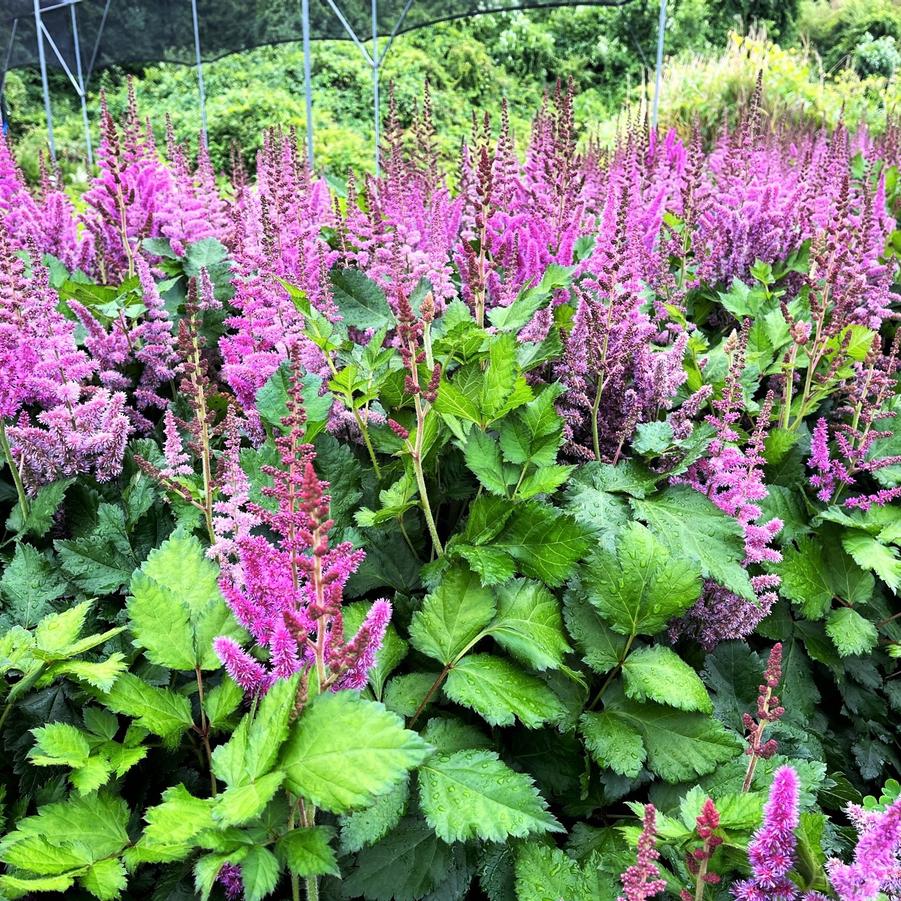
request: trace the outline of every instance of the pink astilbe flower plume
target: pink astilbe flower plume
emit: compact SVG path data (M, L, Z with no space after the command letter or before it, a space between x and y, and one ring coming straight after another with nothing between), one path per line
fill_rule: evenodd
M687 484L709 497L717 507L741 524L744 536L745 554L743 565L748 568L756 564L780 562L782 554L770 544L782 528L782 521L777 518L762 521L763 513L759 503L768 496L764 475L764 446L773 406L773 394L769 393L761 405L750 439L742 446L737 426L742 414L743 402L741 376L744 369L749 325L746 319L740 333L733 333L727 341L725 349L731 360L722 395L713 402L714 413L706 419L717 431L706 456L693 465L685 476L679 476L671 481ZM746 599L711 580L706 580L700 600L686 615L672 625L671 633L692 635L706 649L711 650L722 640L743 638L752 632L773 607L780 579L776 574L758 573L749 576L757 600Z
M217 508L216 526L222 530L213 551L225 560L221 588L236 618L251 634L258 648L269 655L262 663L227 637L216 639L215 648L228 671L250 695L265 692L275 679L287 678L302 670L305 682L314 668L320 689L362 688L388 624L392 608L387 601L376 601L354 638L346 641L341 606L345 584L365 556L346 542L331 547L328 486L315 473L313 448L302 440L305 421L297 356L293 357L287 417L282 421L287 432L276 439L281 465L262 469L274 482L262 492L277 502L275 510L246 501L247 486L234 470L235 459L224 464L232 470L226 499ZM255 521L267 527L276 541L250 531ZM226 453L234 455L234 448L226 447ZM242 512L235 501L244 501Z
M762 826L754 835L748 847L748 858L752 873L751 878L736 883L732 889L733 897L741 901L796 901L800 892L787 876L793 865L796 842L795 831L799 822L798 804L799 784L797 773L791 767L785 766L776 771L764 811Z
M724 839L715 833L720 824L720 815L712 799L708 797L703 804L701 812L696 819L695 831L702 842L701 846L686 854L686 868L696 878L695 892L684 889L680 891L680 901L694 901L703 897L704 887L708 885L718 885L721 880L720 875L709 870L710 859L715 849L721 845Z
M661 856L655 847L656 839L656 808L651 804L646 804L644 810L642 829L638 842L636 863L627 868L621 877L624 893L617 901L644 901L666 890L666 882L660 878L659 868L656 862Z
M848 812L858 831L859 835L852 862L847 865L836 858L827 861L826 866L832 886L841 901L874 901L881 892L887 893L893 900L901 895L901 798L883 811L868 811L856 805L849 805Z
M25 484L32 489L61 477L87 473L104 482L118 475L131 427L124 394L96 386L92 380L98 365L75 344L75 323L61 315L57 308L58 298L50 283L48 273L31 246L31 276L26 278L23 264L0 237L0 401L4 418L16 422L7 429L10 444Z
M771 650L764 673L764 681L759 687L757 703L757 719L747 712L742 716L748 743L746 749L749 760L742 791L750 790L758 759L770 759L778 749L777 741L771 738L763 742L764 731L768 725L781 719L785 710L775 692L779 685L782 677L782 642L775 644Z

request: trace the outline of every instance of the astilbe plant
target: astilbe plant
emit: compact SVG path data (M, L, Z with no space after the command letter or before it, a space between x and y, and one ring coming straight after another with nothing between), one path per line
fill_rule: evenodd
M838 453L833 458L830 446L830 425L824 416L819 418L813 431L808 465L813 472L809 482L817 491L817 498L825 503L838 501L845 487L859 484L860 479L901 462L900 455L879 456L874 453L874 444L880 439L891 437L892 432L879 428L879 422L893 416L886 406L894 391L899 362L899 344L901 340L901 330L897 330L888 353L883 354L877 346L873 347L865 361L854 366L854 375L842 389L843 401L839 411L845 419L831 427ZM884 506L901 495L901 488L891 487L847 498L843 502L845 507L859 509L865 512L873 506Z
M742 377L748 338L748 322L744 323L740 333L732 333L724 348L730 357L730 366L721 397L713 401L714 413L706 418L716 431L705 456L691 467L686 475L673 478L674 482L687 484L706 495L724 512L738 521L743 529L745 552L744 566L749 568L762 563L779 563L782 554L770 544L782 528L783 522L775 517L761 522L763 511L758 503L769 495L763 476L765 440L773 407L773 395L767 395L758 413L752 434L742 448L737 426L743 411ZM719 641L746 637L769 612L776 601L779 576L771 573L756 573L749 578L757 600L749 600L711 580L706 581L702 598L688 614L673 626L673 634L689 633L704 647L712 650Z
M776 643L770 652L764 674L764 680L758 690L756 718L748 713L743 714L743 723L747 737L746 753L749 758L742 789L745 793L751 789L758 760L769 759L778 751L778 742L772 738L763 741L764 733L768 725L778 721L784 715L785 710L775 692L779 685L782 677L782 643Z
M695 830L702 844L686 855L686 865L689 871L695 878L695 892L684 889L680 891L680 901L703 901L706 885L717 885L721 880L720 876L709 868L713 853L724 841L717 833L720 823L720 816L712 799L708 797L705 800L701 810L696 819Z
M276 439L281 466L262 469L275 483L262 492L277 502L277 510L247 502L244 509L277 538L274 542L262 534L252 534L250 521L239 522L236 511L230 513L227 525L220 516L219 526L229 529L231 546L220 587L238 621L249 631L259 648L268 651L268 660L262 663L229 637L218 637L213 644L227 671L249 696L264 694L274 681L302 672L299 706L308 692L308 680L314 676L319 690L362 689L392 614L388 600L375 601L355 636L346 638L341 607L344 585L366 555L346 541L331 547L328 486L315 475L315 450L302 440L305 415L302 404L300 377L294 362L287 417L282 421L287 432ZM242 478L236 471L229 482L236 493L231 502L242 499Z
M882 811L868 811L857 805L849 805L848 813L858 831L858 840L855 848L852 863L846 864L837 859L830 859L826 865L831 884L841 901L874 901L882 891L892 898L901 893L901 798Z
M74 323L57 312L57 297L50 284L49 274L32 247L29 275L23 262L0 236L0 320L3 324L3 413L11 467L24 485L32 489L48 482L80 472L91 473L100 481L112 479L120 472L125 445L131 431L124 394L91 383L98 364L76 344Z
M656 861L661 857L655 846L656 834L656 808L648 803L644 809L642 828L638 841L636 862L625 870L621 878L624 893L617 901L644 901L657 895L666 889L666 882L660 878L660 871Z
M859 843L849 854L823 808L831 783L861 793L892 767L897 642L897 365L896 292L897 123L881 138L768 124L757 99L715 137L658 133L641 114L626 121L610 148L580 139L571 88L560 87L543 102L527 142L517 149L507 109L475 121L461 152L456 183L443 179L428 90L407 134L392 98L380 175L353 180L342 199L309 167L294 130L266 133L252 179L237 166L231 192L220 193L206 147L158 146L131 98L123 124L103 110L99 169L78 216L50 170L30 192L6 145L0 143L0 443L18 498L2 548L0 667L8 831L0 840L0 895L16 898L53 891L138 896L157 878L175 893L249 898L317 896L320 878L329 897L473 896L637 901L670 893L684 900L823 901L815 887L843 901L899 896L900 802L848 809ZM642 820L637 849L627 847L636 827L609 827L625 797ZM89 616L109 626L84 640L73 624L98 596ZM751 836L763 787L772 778L761 825ZM59 778L40 785L34 767L54 767Z
M818 892L801 892L788 876L793 866L797 842L796 833L799 823L799 795L800 785L797 772L791 766L783 766L775 771L768 799L764 807L763 823L748 845L748 859L752 877L735 883L731 891L736 901L826 901Z

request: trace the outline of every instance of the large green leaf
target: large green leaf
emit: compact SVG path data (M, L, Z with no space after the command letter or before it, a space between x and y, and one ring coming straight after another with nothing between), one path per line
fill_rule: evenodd
M896 548L887 546L862 530L849 530L843 535L842 542L844 548L859 566L876 573L888 586L896 594L901 581L901 561Z
M479 577L465 566L455 566L444 574L436 590L426 597L420 610L415 613L410 628L410 640L416 649L444 664L450 664L470 645L491 621L495 613L495 602L490 590L482 587Z
M221 665L213 649L213 639L221 635L239 637L242 633L227 607L218 586L219 568L206 557L198 540L195 536L177 534L152 551L140 569L131 578L131 594L127 607L136 644L144 649L146 656L153 662L171 669L188 670L199 669L218 669Z
M372 805L341 818L341 831L340 842L341 850L346 853L358 851L365 846L377 842L396 826L406 811L409 795L409 783L404 781L378 797Z
M579 591L574 590L567 593L565 600L564 615L567 628L576 644L584 662L598 673L605 674L618 665L623 658L627 644L627 638L613 631L602 619L598 612Z
M584 581L588 598L613 629L625 635L653 635L662 630L672 618L679 616L692 606L700 595L701 583L699 568L694 560L672 550L646 527L634 522L622 531L615 554L600 547L588 564Z
M463 845L450 846L438 838L433 830L419 818L406 817L378 843L362 850L356 859L356 865L341 885L347 897L369 899L373 901L420 901L445 881L457 855L463 853Z
M0 859L12 867L39 875L58 875L121 853L129 840L126 828L129 812L125 803L122 799L99 793L41 806L37 814L19 820L15 828L0 840Z
M518 467L503 462L496 440L480 429L473 429L467 440L464 452L464 458L467 466L476 476L487 491L502 497L507 496L509 486L514 485L519 473Z
M331 843L335 831L329 827L316 826L305 828L296 828L283 835L276 844L276 852L284 861L290 871L302 877L329 875L338 876L340 873Z
M721 511L703 494L685 485L678 485L667 488L659 494L645 499L633 498L630 502L637 518L645 522L657 538L678 558L687 556L698 562L703 576L714 580L745 599L753 601L756 597L747 572L742 563L745 554L743 530L738 522Z
M128 538L123 508L102 502L97 509L97 524L89 534L74 539L58 540L55 544L63 570L70 579L87 595L100 595L112 593L126 585L138 563Z
M574 564L581 558L588 547L589 541L586 530L569 516L546 504L531 500L519 505L505 528L495 540L494 545L504 549L519 563L522 570L527 576L539 579L552 587L561 586L572 574Z
M537 728L545 723L559 720L566 712L564 705L549 687L538 677L526 672L503 658L486 654L476 654L464 658L451 670L444 687L445 695L455 702L474 710L492 725L512 725L516 719L529 728Z
M428 756L430 748L418 735L404 728L402 720L379 703L366 701L349 692L320 694L306 709L295 724L282 753L280 767L287 775L287 785L295 793L308 799L317 806L339 813L371 804L375 798L403 780L408 772Z
M565 636L559 602L552 593L539 583L517 578L498 589L497 613L488 630L492 637L512 655L534 669L543 670L562 666L564 656L570 649Z
M832 640L840 656L864 655L872 651L878 640L878 633L875 625L856 611L850 608L842 607L834 610L828 616L826 627L826 631Z
M502 841L511 836L520 837L533 833L563 831L563 826L548 812L546 802L541 798L529 776L512 770L503 763L495 753L483 750L466 750L450 754L438 754L420 768L420 804L426 819L438 835L447 842L462 841L476 837L492 841Z
M0 630L4 631L12 625L17 625L27 629L34 627L43 617L53 611L52 602L66 594L66 581L52 559L25 542L18 542L12 560L4 567L0 583L0 594L6 602L6 609L0 616Z
M393 324L393 316L382 289L362 272L354 269L334 269L330 274L333 297L345 324L362 330L382 328Z
M651 700L667 706L689 711L713 712L713 706L706 689L698 674L672 650L661 645L638 649L628 656L622 666L625 693L630 698L637 700Z
M700 713L682 711L652 703L641 704L621 698L609 690L605 698L605 708L641 734L647 754L647 766L667 782L688 781L714 771L718 765L734 759L740 753L741 743L737 736L730 733L717 721L711 717Z
M113 712L131 716L144 728L160 736L170 745L177 744L180 735L193 725L190 704L187 698L171 691L150 685L132 673L124 673L118 677L110 690L97 696Z
M635 727L615 712L606 710L598 713L585 711L580 720L580 730L585 740L585 744L592 756L600 766L610 768L620 775L634 778L638 776L646 759L646 753L641 735Z
M166 862L184 859L194 850L196 838L204 832L216 828L212 815L213 798L202 799L193 797L182 784L168 788L163 794L161 803L148 809L144 815L147 824L138 842L126 852L126 859L131 867L142 862Z
M782 561L777 570L783 580L779 592L798 606L806 619L821 619L830 609L835 592L826 565L824 550L821 542L805 538L798 538L797 547L790 547L785 550Z

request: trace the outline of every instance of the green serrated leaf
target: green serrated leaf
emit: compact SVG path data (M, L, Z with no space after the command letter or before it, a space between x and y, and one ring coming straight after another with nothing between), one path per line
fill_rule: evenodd
M376 799L372 805L341 818L340 846L342 853L352 853L378 841L397 825L406 810L409 797L409 783L405 779Z
M647 754L647 766L666 782L687 781L714 771L718 765L734 759L741 749L740 741L713 718L700 713L686 712L651 703L641 704L618 698L614 692L610 691L605 696L605 707L641 734Z
M782 578L780 593L798 606L806 619L817 620L823 618L830 608L835 594L826 564L823 546L821 542L805 538L798 538L797 547L792 546L785 550L782 561L777 570Z
M257 846L250 848L241 860L241 876L245 901L260 901L274 890L278 881L281 867L277 857L265 847Z
M710 578L747 600L754 601L756 597L746 570L742 565L745 553L742 526L734 519L726 515L701 493L685 485L675 485L667 488L657 495L645 499L633 498L630 502L637 518L643 520L656 537L677 558L687 556L697 561L705 578Z
M221 664L213 649L213 638L224 635L239 638L244 634L227 608L218 586L218 567L206 557L198 540L192 535L175 535L151 552L141 568L131 578L131 594L127 607L135 642L152 662L171 669L186 670L220 668Z
M599 713L584 712L580 720L580 730L585 740L586 746L597 763L629 778L637 778L646 760L646 753L641 735L635 727L612 711L604 711Z
M27 543L18 542L12 560L4 567L0 583L0 593L7 603L5 612L0 617L0 628L9 627L10 623L28 629L32 628L46 615L52 612L52 602L65 595L67 590L66 582L52 560Z
M277 770L259 777L254 781L229 787L216 797L216 802L213 808L213 818L224 827L243 825L259 816L284 781L285 776L283 772Z
M585 529L573 519L548 505L532 500L518 505L506 527L495 540L495 546L508 552L519 563L524 575L539 579L551 587L562 585L572 574L572 568L588 548L589 540Z
M670 549L647 528L633 521L622 531L615 555L601 547L587 565L585 581L588 599L614 630L625 635L653 635L665 628L672 618L680 616L697 601L701 590L701 580L698 565L693 560Z
M322 694L306 708L295 724L282 753L280 768L287 773L287 786L297 794L309 799L317 806L339 813L371 804L374 799L404 779L405 774L428 756L430 748L417 734L405 729L400 718L378 703L366 701L348 692Z
M330 274L333 297L345 324L362 330L377 329L392 325L394 321L391 311L382 289L362 272L354 269L335 269Z
M863 531L857 530L849 530L842 536L842 545L855 562L864 569L872 571L884 581L895 594L901 581L901 561L896 548L884 545L875 538Z
M453 842L477 837L491 841L502 841L511 836L522 837L529 834L563 831L563 826L548 812L546 802L542 799L528 775L510 770L493 751L467 750L448 755L439 754L420 767L420 805L429 824L444 841Z
M537 728L547 722L557 721L565 715L566 709L561 701L541 679L524 671L505 659L487 654L476 654L464 658L451 670L444 687L445 695L450 699L477 712L492 725L512 725L517 719L528 728Z
M588 600L575 592L569 592L565 598L564 616L569 633L576 643L585 663L597 672L603 675L618 665L624 656L627 644L627 638L614 632L602 619L596 609L589 604Z
M98 695L98 699L113 712L131 716L142 726L151 732L162 737L167 744L175 745L181 734L193 725L189 700L169 690L150 685L131 673L122 673L107 693Z
M626 659L622 666L626 696L636 700L651 700L661 704L683 710L712 713L713 706L706 689L697 673L674 652L668 648L660 645L635 650Z
M826 631L839 653L843 657L866 654L872 651L878 641L878 632L875 625L856 611L845 606L834 610L829 614L826 624Z
M276 844L276 853L283 860L290 871L302 877L330 875L339 877L340 873L331 843L334 836L334 830L323 825L306 828L295 828L281 837Z
M495 604L491 591L483 587L478 576L466 567L458 566L450 569L444 574L437 589L424 599L421 609L414 614L410 629L410 641L416 649L444 664L450 664L473 642L491 621L495 613Z
M36 742L28 756L34 765L57 765L78 768L86 763L91 752L91 747L84 733L76 727L66 723L58 722L31 730Z
M478 429L473 429L468 438L464 451L464 458L467 466L477 477L481 483L489 492L503 497L507 496L508 487L513 485L518 475L517 470L502 461L499 448L495 440L486 433Z
M497 613L488 630L492 637L512 655L534 669L541 670L557 668L562 665L565 654L571 649L566 641L559 602L542 584L522 579L517 579L506 584L497 591Z
M343 892L350 897L363 897L371 901L417 901L426 897L445 881L457 855L462 851L462 845L450 846L439 839L431 828L419 818L406 817L377 844L361 850L356 859L356 866L342 883Z
M84 888L94 896L102 901L110 901L121 896L127 885L127 879L124 865L117 858L98 861L90 866L87 871L79 880Z

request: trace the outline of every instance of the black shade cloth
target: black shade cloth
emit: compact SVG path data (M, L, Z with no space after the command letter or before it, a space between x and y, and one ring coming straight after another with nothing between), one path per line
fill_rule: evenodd
M74 4L84 73L114 64L164 61L185 64L195 63L195 52L191 0L95 0L80 0ZM211 61L231 53L263 45L299 40L301 36L301 0L197 0L197 7L202 60ZM518 3L507 0L411 0L402 24L396 27L407 3L403 0L377 0L377 24L380 37L459 17L523 9L581 5L622 7L633 0L582 0L578 3L561 0L534 0ZM0 69L9 57L8 68L38 65L38 57L33 0L0 0ZM71 71L75 73L75 53L71 24L71 7L56 0L40 0L43 23ZM350 39L347 32L326 0L309 0L311 39ZM371 0L335 0L361 41L372 36ZM50 47L46 46L47 67L60 68L59 61Z

